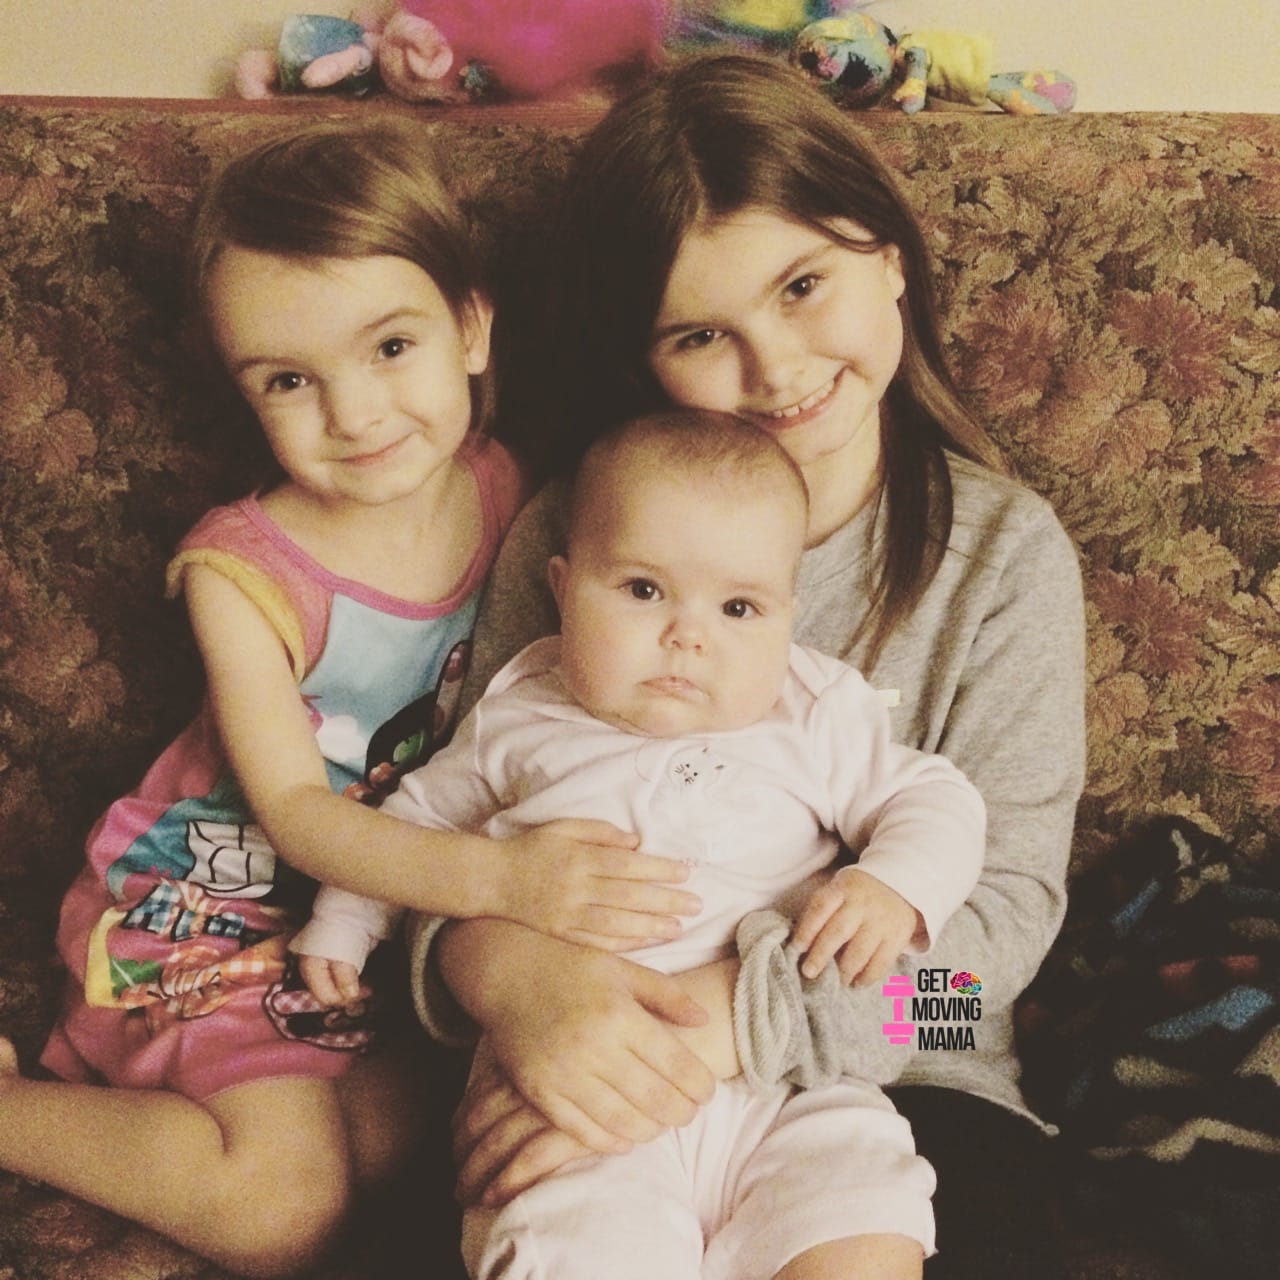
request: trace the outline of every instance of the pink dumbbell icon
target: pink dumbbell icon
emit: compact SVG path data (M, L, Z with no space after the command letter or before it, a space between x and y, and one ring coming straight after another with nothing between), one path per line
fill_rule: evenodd
M893 1001L893 1021L882 1024L882 1031L892 1044L905 1045L910 1043L914 1032L914 1024L906 1021L907 1002L915 993L915 987L910 977L903 975L893 975L882 985L882 994Z

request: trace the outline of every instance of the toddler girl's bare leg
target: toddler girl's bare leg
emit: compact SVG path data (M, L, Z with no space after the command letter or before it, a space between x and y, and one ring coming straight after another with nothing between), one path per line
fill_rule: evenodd
M10 1043L0 1040L0 1167L54 1186L156 1230L227 1267L254 1276L285 1275L318 1258L341 1222L350 1191L346 1131L335 1088L329 1081L295 1078L259 1081L224 1091L201 1104L169 1092L107 1088L21 1078Z
M858 1236L826 1243L808 1250L791 1260L778 1274L775 1280L874 1280L919 1280L923 1273L923 1250L918 1242L907 1237L894 1234Z
M388 1036L377 1052L357 1058L350 1069L334 1082L346 1125L352 1180L358 1189L372 1188L400 1170L417 1147L428 1137L433 1119L440 1128L439 1141L448 1147L447 1108L438 1102L434 1112L428 1104L438 1093L461 1089L458 1064L441 1060L441 1051L425 1044L417 1030L402 1039ZM452 1069L459 1082L450 1086L446 1073Z

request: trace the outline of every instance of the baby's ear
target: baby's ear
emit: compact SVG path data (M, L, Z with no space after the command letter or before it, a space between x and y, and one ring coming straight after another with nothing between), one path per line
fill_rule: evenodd
M558 608L563 612L563 594L569 566L566 557L559 554L550 558L547 569L549 583Z

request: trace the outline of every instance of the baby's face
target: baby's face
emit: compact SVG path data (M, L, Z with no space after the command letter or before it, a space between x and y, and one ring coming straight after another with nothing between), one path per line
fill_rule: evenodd
M592 498L591 518L582 522L568 558L552 561L551 575L562 617L563 677L574 699L600 719L649 736L669 737L737 729L761 719L777 701L785 675L792 629L794 576L805 533L804 501L789 488L748 480L737 490L720 481L636 475L634 471Z

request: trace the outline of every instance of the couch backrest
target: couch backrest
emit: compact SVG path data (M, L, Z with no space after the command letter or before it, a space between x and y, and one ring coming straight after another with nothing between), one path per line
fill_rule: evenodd
M1280 117L1149 115L1024 119L976 114L907 117L877 111L862 120L915 198L935 253L948 347L959 379L1021 476L1053 502L1082 553L1090 622L1090 773L1077 839L1077 865L1093 862L1136 817L1184 813L1246 845L1280 832L1280 320ZM160 601L163 562L196 515L235 485L235 466L218 456L215 412L178 348L181 250L191 201L213 158L283 124L282 115L233 107L188 111L100 105L94 109L0 104L0 823L0 876L38 868L61 884L74 871L84 830L111 797L127 788L194 707L200 683L180 608ZM495 250L499 304L522 305L521 270L539 248L541 222L574 146L574 134L482 115L478 124L437 116L477 186Z

